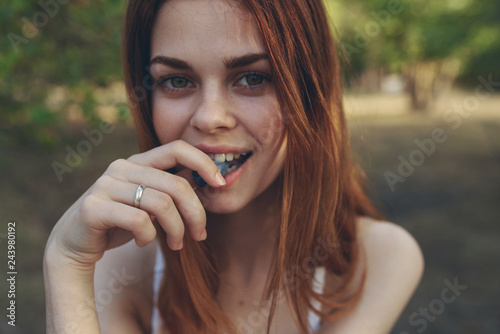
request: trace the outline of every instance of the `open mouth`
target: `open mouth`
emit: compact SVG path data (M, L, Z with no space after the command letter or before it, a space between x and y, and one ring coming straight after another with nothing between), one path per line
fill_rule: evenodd
M235 171L239 168L250 158L254 151L250 151L242 154L234 154L230 153L224 154L209 154L209 155L215 163L222 175L225 176ZM201 177L195 170L192 174L197 185L201 187L207 187L209 186Z

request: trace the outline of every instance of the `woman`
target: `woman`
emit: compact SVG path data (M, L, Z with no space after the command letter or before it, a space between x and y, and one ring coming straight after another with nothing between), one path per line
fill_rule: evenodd
M124 31L124 65L127 88L142 153L113 162L101 178L64 214L49 237L45 257L45 280L47 299L47 327L49 333L208 333L388 333L420 281L424 263L417 243L406 231L389 222L384 222L363 191L361 175L352 163L342 105L338 61L321 0L202 0L130 1Z

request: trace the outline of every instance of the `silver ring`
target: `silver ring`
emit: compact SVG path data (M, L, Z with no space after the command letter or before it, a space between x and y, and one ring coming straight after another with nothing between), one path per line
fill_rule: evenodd
M143 194L146 187L147 186L141 185L140 184L137 188L134 199L134 207L139 208L140 206L140 202Z

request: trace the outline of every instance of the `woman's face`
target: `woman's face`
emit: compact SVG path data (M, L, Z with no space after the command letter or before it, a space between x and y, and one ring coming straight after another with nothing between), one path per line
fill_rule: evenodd
M227 213L236 212L248 204L271 185L283 168L286 140L279 104L271 76L271 68L266 56L262 40L252 16L234 1L232 8L225 0L171 0L161 7L152 30L151 51L151 73L158 84L152 95L153 118L154 128L162 145L180 138L207 153L253 152L249 159L233 173L226 175L227 186L209 194L204 204L207 210L214 213Z

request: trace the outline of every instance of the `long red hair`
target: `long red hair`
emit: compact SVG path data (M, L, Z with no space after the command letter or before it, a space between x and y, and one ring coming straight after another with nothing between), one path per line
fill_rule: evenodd
M342 102L339 65L333 38L322 0L240 0L241 4L252 14L262 36L273 72L273 80L283 115L283 123L288 139L284 169L278 180L281 191L277 195L281 209L277 247L273 257L273 269L269 274L264 296L271 304L267 329L268 334L280 294L284 293L294 310L296 324L302 333L309 333L306 310L311 309L323 318L332 320L340 317L352 308L362 293L362 283L354 293L346 293L348 287L353 281L361 256L357 240L356 217L362 215L383 218L367 197L362 172L353 162ZM183 251L173 252L167 247L164 229L158 228L159 241L168 267L160 288L158 306L166 327L173 333L237 333L235 326L222 310L216 299L224 254L218 254L210 238L200 244L185 236ZM159 145L152 123L151 98L151 77L148 72L151 32L156 14L166 1L144 0L129 0L123 39L123 62L126 87L137 130L140 149L144 151ZM339 287L334 291L327 291L322 295L315 293L312 288L314 269L323 265L329 273L338 277ZM332 241L336 245L327 258L320 259L313 253L319 242ZM316 299L330 311L324 314L312 306L311 299ZM299 274L297 268L304 268L304 262L308 264L305 277Z

